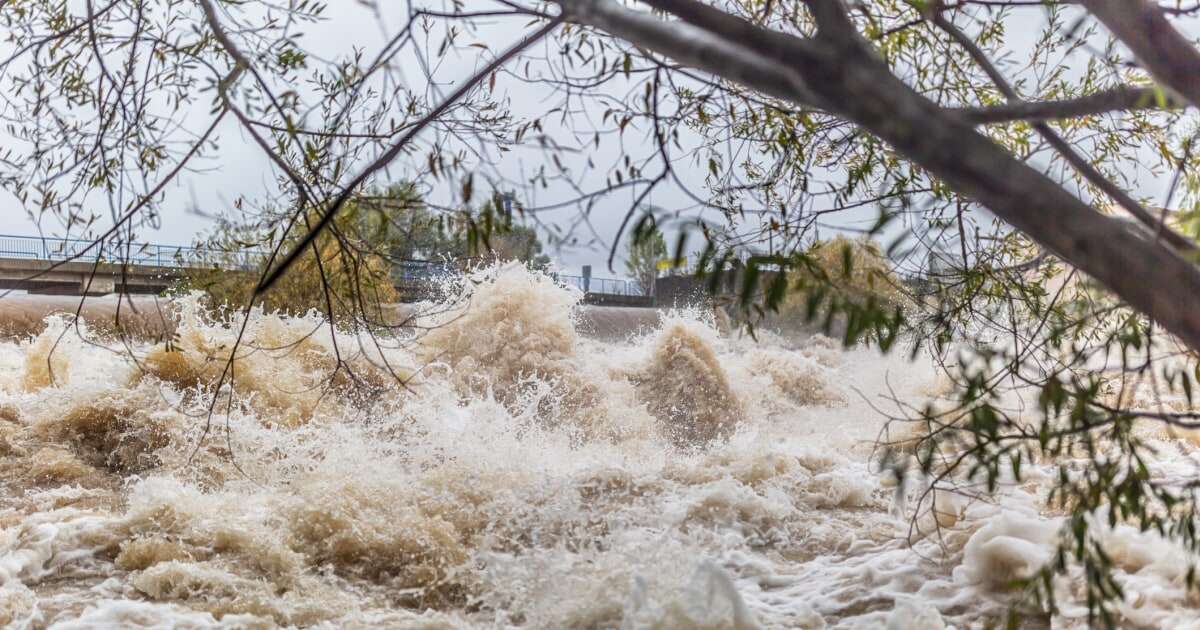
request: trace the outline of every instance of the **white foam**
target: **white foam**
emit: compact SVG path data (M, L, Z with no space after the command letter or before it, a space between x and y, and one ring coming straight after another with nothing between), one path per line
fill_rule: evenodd
M0 519L0 612L13 627L268 627L275 624L326 627L927 628L968 627L1002 615L1015 596L1007 587L1049 560L1061 522L1045 515L1037 485L1048 477L1035 463L1027 471L1028 489L1007 485L994 504L939 499L940 533L918 532L910 549L908 521L895 514L896 488L881 483L868 461L892 395L916 405L936 387L933 367L866 349L790 348L777 341L722 337L705 317L680 312L664 316L658 328L623 343L580 338L571 313L580 296L516 267L483 272L469 300L481 310L432 317L445 327L421 340L390 340L383 351L353 332L331 333L315 319L255 313L235 387L244 396L208 417L208 400L184 383L213 377L236 333L232 322L202 316L192 301L181 305L180 355L149 345L135 347L136 357L159 361L145 375L122 350L69 341L53 387L28 367L46 359L38 342L0 345L0 402L21 412L0 422L6 466ZM1173 625L1195 617L1196 604L1183 583L1190 560L1169 542L1127 528L1098 529L1129 595L1121 614L1142 625ZM1181 476L1194 469L1195 446L1182 440L1159 450L1154 470ZM321 390L335 343L370 383L339 381L335 390ZM67 469L54 478L33 476L38 449L50 449ZM147 468L112 465L95 451L106 448L154 458ZM433 361L401 387L381 377L383 361L409 371ZM85 414L65 432L60 424L97 400L110 401L96 418ZM1061 621L1069 625L1083 618L1078 600L1067 599Z

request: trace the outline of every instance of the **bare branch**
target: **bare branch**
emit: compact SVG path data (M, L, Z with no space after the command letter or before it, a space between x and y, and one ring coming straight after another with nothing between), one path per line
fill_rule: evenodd
M771 96L809 105L818 105L818 97L803 78L781 61L791 54L813 47L811 43L742 22L738 28L744 37L730 38L723 32L714 32L686 22L669 23L646 13L626 9L609 0L582 0L575 2L559 1L565 19L613 33L634 45L666 56L678 62L747 86ZM661 0L651 5L695 7L696 3ZM747 28L761 38L745 37ZM781 39L789 41L786 47L777 44Z
M1085 179L1122 207L1149 229L1155 230L1173 247L1182 252L1194 252L1197 246L1190 240L1163 226L1161 221L1123 190L1098 171L1045 122L1033 122L1033 128L1049 144ZM986 55L962 30L958 28L940 11L933 11L932 22L967 51L970 56L988 76L1009 102L1020 103L1021 98L999 70Z
M415 122L400 139L343 187L342 191L322 214L320 219L305 236L255 288L254 295L260 295L266 291L277 281L330 222L344 205L371 176L391 163L420 132L485 79L522 51L543 38L560 25L560 19L555 19L540 28L532 34L497 57L462 83L454 92L421 119Z
M999 124L1017 121L1042 121L1061 120L1140 110L1169 110L1187 107L1187 102L1166 94L1162 90L1152 87L1131 87L1123 86L1071 99L1044 101L1015 101L1004 104L989 106L965 107L949 110L975 124Z
M1200 106L1200 54L1185 37L1172 26L1159 6L1142 0L1081 0L1081 4L1094 15L1124 44L1129 48L1145 68L1162 84L1172 89L1191 104Z
M704 69L757 90L761 85L774 94L788 93L794 102L809 103L813 93L834 112L874 134L966 196L975 199L1011 225L1112 289L1117 295L1164 326L1191 347L1200 350L1200 313L1171 295L1200 293L1200 269L1173 251L1158 245L1147 231L1096 211L1040 172L1019 161L974 129L972 124L949 113L918 94L896 76L855 31L838 0L809 0L822 31L817 40L798 40L785 70L777 60L769 61L717 33L678 23L664 23L605 0L569 3L568 19L602 29L662 55L689 55L676 61L706 64ZM701 41L729 53L718 61L697 49Z

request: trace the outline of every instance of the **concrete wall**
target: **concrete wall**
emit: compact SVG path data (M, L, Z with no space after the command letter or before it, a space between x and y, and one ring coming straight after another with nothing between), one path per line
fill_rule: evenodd
M0 258L0 289L24 290L34 294L67 295L104 295L114 293L157 294L167 288L178 275L180 270L169 267L83 262L54 262L34 259Z

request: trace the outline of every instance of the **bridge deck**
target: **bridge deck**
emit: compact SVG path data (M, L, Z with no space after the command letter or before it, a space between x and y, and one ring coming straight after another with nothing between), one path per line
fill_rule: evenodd
M253 269L263 256L257 252L227 252L188 247L143 243L98 242L84 239L0 235L0 289L16 289L36 293L67 295L102 295L115 292L150 294L161 293L183 274L187 268L216 265L234 270Z
M34 293L66 295L101 295L117 292L140 294L155 294L163 292L181 273L183 268L152 265L53 261L29 259L0 258L0 289L16 289Z
M233 272L254 270L264 261L264 255L253 251L231 252L144 243L104 244L89 240L0 235L0 290L15 289L36 293L67 295L103 295L111 293L157 294L168 288L190 268L219 266ZM646 295L636 283L628 280L555 274L555 280L566 286L573 286L584 292L584 301L591 304L630 306L653 306L653 297ZM459 271L456 263L418 260L396 263L396 284L401 293L411 299L421 299L431 281Z

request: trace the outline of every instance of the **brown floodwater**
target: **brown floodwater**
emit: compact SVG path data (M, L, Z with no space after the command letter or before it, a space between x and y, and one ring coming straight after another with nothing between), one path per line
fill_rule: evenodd
M116 296L90 296L85 299L71 296L33 295L21 293L14 293L0 298L0 336L25 337L36 335L44 330L46 317L55 313L70 314L78 313L94 333L113 334L123 330L130 335L142 338L160 337L173 326L166 299L146 296L129 296L119 300Z
M158 339L175 329L177 315L170 306L171 299L153 296L90 296L85 299L78 297L16 293L0 298L0 336L20 338L34 336L45 330L47 317L54 314L78 314L93 332L110 335L123 331L138 339ZM607 340L622 340L631 335L651 331L658 325L664 312L653 308L614 307L580 304L575 307L577 328L580 335ZM428 306L395 303L384 308L389 324L399 323L432 308Z
M818 337L797 344L760 331L756 339L725 334L704 313L579 307L580 295L519 267L482 271L469 299L423 306L414 327L376 338L331 329L317 318L254 313L235 357L230 355L240 323L207 314L191 296L166 307L147 298L134 303L148 330L174 324L173 340L114 341L105 324L116 316L115 299L88 299L80 326L53 312L74 312L76 299L12 296L0 303L3 319L22 335L0 341L0 626L8 628L594 628L598 629L969 628L1000 620L1014 596L1006 586L1048 560L1060 520L1046 508L1035 462L1025 484L1007 488L991 503L939 502L940 536L913 538L896 500L910 492L872 466L872 451L890 397L918 406L943 392L929 363L862 349L843 350ZM1121 527L1098 530L1127 594L1119 614L1138 627L1177 627L1196 619L1196 601L1184 583L1189 559L1155 537ZM1158 437L1154 471L1181 469L1198 454L1192 442ZM1076 577L1066 576L1057 627L1085 627Z

